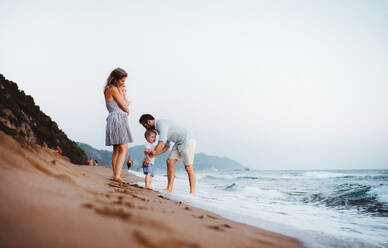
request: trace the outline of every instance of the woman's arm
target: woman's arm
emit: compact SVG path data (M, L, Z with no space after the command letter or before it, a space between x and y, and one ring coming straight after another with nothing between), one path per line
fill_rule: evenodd
M126 106L129 107L130 103L126 96L126 94L123 95L123 96L126 103Z
M121 109L129 115L129 110L127 106L125 105L124 101L121 96L121 95L118 90L117 87L112 87L112 96L114 99L118 104Z

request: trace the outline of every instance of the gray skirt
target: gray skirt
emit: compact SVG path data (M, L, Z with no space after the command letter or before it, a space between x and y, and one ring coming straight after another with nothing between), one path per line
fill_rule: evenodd
M109 146L121 144L125 144L133 142L132 136L129 128L127 114L126 116L125 112L120 111L120 112L110 112L107 118L106 129L106 146Z

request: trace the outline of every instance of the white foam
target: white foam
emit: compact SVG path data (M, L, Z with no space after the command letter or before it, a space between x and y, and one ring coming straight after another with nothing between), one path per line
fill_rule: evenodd
M377 199L378 201L388 203L388 185L381 185L377 186L368 193L374 195Z
M247 196L248 197L252 197L252 196L264 198L269 199L277 199L286 197L286 195L285 194L278 191L279 190L271 189L265 189L261 188L258 186L246 186L241 188L241 193Z
M309 172L305 172L303 175L303 176L315 178L320 178L324 179L325 178L342 177L347 176L346 174L341 173L325 172L311 171Z

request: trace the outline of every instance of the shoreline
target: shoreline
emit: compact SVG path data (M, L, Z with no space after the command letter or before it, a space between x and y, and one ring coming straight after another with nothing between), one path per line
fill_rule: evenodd
M123 185L110 180L112 176L111 168L101 166L97 167L71 165L68 159L49 149L32 144L20 143L4 133L0 132L0 178L1 182L0 193L0 221L1 225L0 240L1 247L83 247L87 246L102 247L115 247L119 246L140 247L280 247L304 247L301 243L296 239L245 224L232 221L211 212L169 199L154 191L135 185ZM143 179L123 170L123 178L132 184Z

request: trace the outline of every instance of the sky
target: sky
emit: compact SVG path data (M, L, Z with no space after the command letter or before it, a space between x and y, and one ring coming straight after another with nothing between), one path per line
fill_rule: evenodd
M388 40L388 1L381 0L273 1L155 1L32 1L4 0L0 3L0 72L9 80L16 82L58 125L73 140L89 144L98 149L112 149L105 146L105 121L107 114L102 90L110 71L119 66L128 72L127 82L128 97L131 102L129 124L135 140L130 146L145 144L144 128L137 122L142 113L150 113L158 119L169 119L177 121L194 132L197 140L197 151L212 155L231 158L248 167L265 170L330 169L388 169Z

